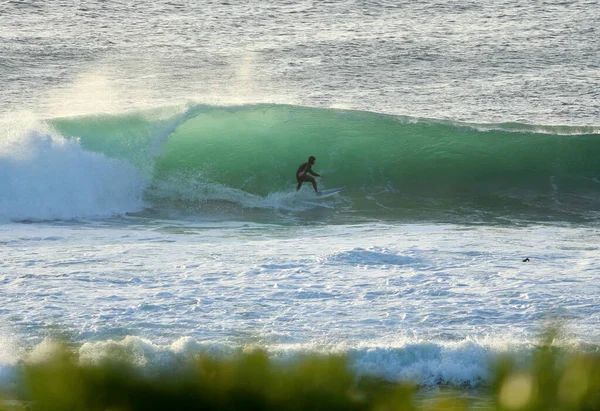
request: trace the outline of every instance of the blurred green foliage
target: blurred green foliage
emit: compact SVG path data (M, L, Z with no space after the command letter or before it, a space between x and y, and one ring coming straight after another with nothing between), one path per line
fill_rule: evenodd
M42 360L24 363L22 392L18 401L0 401L0 410L66 411L127 410L318 410L328 411L341 410L415 410L431 411L454 410L544 411L551 410L600 410L600 356L596 353L575 353L556 348L553 344L554 335L551 331L544 338L528 364L520 364L516 358L503 358L495 365L494 384L484 393L490 400L473 405L456 391L433 394L427 401L418 400L418 387L407 383L395 383L374 377L359 377L351 371L347 359L338 355L308 355L286 363L273 361L262 349L218 359L202 354L173 370L150 371L136 368L122 352L98 364L82 364L67 344L57 344L51 353Z

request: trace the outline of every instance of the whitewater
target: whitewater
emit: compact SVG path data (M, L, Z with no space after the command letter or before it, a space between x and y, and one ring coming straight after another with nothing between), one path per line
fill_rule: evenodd
M0 285L0 391L18 382L21 360L50 351L52 339L65 338L74 343L83 361L101 361L118 347L129 352L141 368L170 367L200 352L222 355L259 345L275 358L287 359L307 352L347 354L355 373L415 382L426 387L451 386L477 388L488 386L494 360L507 353L528 358L547 324L562 324L561 345L578 350L597 350L600 342L600 230L600 65L596 24L600 11L594 2L492 2L456 4L439 0L425 4L352 1L226 4L157 1L146 4L85 1L39 4L0 2ZM340 195L317 199L308 186L296 193L294 171L313 154L320 189L348 186Z

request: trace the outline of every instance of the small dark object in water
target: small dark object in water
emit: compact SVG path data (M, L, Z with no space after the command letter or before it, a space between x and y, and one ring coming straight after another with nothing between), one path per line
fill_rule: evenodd
M529 262L530 261L529 258L525 258L525 259L521 261L523 262Z

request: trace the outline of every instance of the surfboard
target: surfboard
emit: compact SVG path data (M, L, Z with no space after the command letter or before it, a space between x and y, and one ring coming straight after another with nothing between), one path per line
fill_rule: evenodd
M331 196L340 192L346 188L346 186L343 186L343 187L331 189L329 190L321 191L317 197L317 198L322 199Z

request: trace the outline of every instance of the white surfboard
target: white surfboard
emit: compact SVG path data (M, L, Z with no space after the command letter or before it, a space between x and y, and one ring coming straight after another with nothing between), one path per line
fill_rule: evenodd
M316 198L321 199L329 197L340 192L346 188L346 186L342 186L344 187L336 188L319 192L319 194Z

